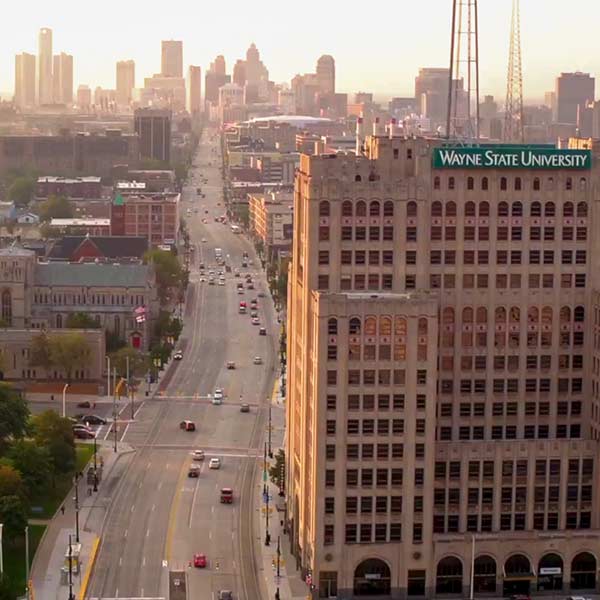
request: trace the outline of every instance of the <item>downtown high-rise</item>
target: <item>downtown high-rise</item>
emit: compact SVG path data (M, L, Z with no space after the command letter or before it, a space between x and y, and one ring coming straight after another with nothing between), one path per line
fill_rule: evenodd
M183 78L183 45L182 41L170 40L164 40L161 45L161 75L165 77Z
M117 105L121 107L127 107L131 102L135 85L135 62L132 60L124 60L116 62L116 95Z
M497 596L529 593L584 594L598 590L599 495L597 487L600 429L600 280L591 258L599 253L600 223L594 210L598 152L521 146L472 148L443 145L439 139L378 136L358 141L359 154L302 156L295 189L293 260L289 274L287 339L288 351L286 479L288 528L294 553L317 598L373 598Z
M30 108L35 105L36 91L36 56L24 52L15 56L15 88L14 99L15 105L22 109L26 108Z
M67 105L68 106L73 104L73 56L63 52L58 55L54 55L53 62L53 71L52 75L53 87L53 102Z
M52 81L53 70L52 30L48 28L41 28L38 37L38 53L36 67L37 67L36 78L36 97L38 105L51 104L53 101L53 79Z

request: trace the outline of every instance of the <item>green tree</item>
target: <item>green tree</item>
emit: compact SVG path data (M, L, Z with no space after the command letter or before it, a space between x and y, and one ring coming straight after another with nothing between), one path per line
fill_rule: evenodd
M73 218L73 210L66 197L50 195L48 199L41 203L39 210L39 214L41 221L46 222L50 221L53 218Z
M105 340L106 352L110 354L117 351L127 345L125 340L121 338L119 334L115 332L106 330L105 333Z
M158 249L154 249L147 252L144 256L146 262L153 263L155 268L158 292L161 304L165 303L171 289L181 286L184 276L182 267L176 255L172 252Z
M0 465L0 497L12 495L19 496L24 496L25 492L23 480L19 471L12 467L7 465Z
M50 480L53 467L49 452L47 448L39 446L32 440L19 440L12 445L9 455L12 460L14 467L20 474L29 494L39 491L45 487Z
M78 332L70 332L66 334L54 335L49 337L49 352L52 365L56 368L61 368L65 373L67 381L72 381L73 371L84 368L89 362L91 352L88 344L83 334Z
M127 373L127 359L129 359L129 369L130 377L141 378L146 374L150 367L150 360L148 355L130 346L126 346L111 355L111 367L116 367L117 375L121 377L125 377Z
M21 438L26 434L29 416L29 411L26 402L20 395L20 394L5 384L0 384L0 455L5 450L9 440Z
M83 312L76 312L68 315L65 325L66 325L66 328L75 329L96 329L100 328L100 324L88 314Z
M27 206L32 199L35 187L35 179L27 176L16 177L8 189L7 194L8 199L18 206Z
M274 457L274 462L271 466L269 470L269 475L272 482L280 488L282 484L282 477L285 473L285 453L283 449L279 449L277 453Z
M13 589L13 585L8 576L4 575L0 577L0 600L16 600L16 595Z
M9 495L0 497L0 520L3 525L3 533L9 541L13 542L22 537L23 533L28 522L28 507L25 499L16 495Z
M41 333L32 337L29 355L29 362L30 366L38 366L47 369L52 366L52 361L50 353L49 335L45 332L41 332Z
M60 417L54 410L47 410L33 417L31 423L34 440L39 446L47 449L54 472L59 473L67 473L73 470L75 463L75 446L72 425L69 419Z

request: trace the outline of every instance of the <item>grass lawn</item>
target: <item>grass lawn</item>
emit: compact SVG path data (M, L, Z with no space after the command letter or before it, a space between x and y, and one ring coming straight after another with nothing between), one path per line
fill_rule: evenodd
M11 588L16 596L25 594L25 539L24 536L14 544L4 544L3 553L4 567L5 573L11 583ZM29 564L31 565L34 556L38 545L46 526L42 525L29 525Z
M50 487L39 497L31 499L31 507L36 509L31 511L31 518L51 519L64 500L72 486L72 480L73 474L66 474L57 478L55 487ZM93 444L76 444L76 471L81 472L89 461L93 456Z

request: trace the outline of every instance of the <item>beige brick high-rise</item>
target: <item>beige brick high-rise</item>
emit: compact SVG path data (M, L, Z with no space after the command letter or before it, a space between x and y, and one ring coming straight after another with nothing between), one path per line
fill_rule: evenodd
M596 152L585 168L435 168L432 156L441 140L376 137L366 139L364 155L302 156L295 192L293 259L289 280L288 316L287 481L288 521L293 550L314 587L314 598L424 597L469 595L473 560L473 594L487 596L543 592L583 595L599 588L600 518L597 478L600 429L600 293L598 264L600 229L598 210ZM555 167L569 151L556 151Z

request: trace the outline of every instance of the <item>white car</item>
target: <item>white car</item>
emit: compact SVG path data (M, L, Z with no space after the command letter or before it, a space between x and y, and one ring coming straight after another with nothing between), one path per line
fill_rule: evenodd
M202 238L201 241L203 243L207 243L207 239L206 238Z
M258 317L253 317L251 321L252 325L260 325L260 321Z
M192 459L195 461L203 461L205 458L205 454L203 450L195 450L192 454Z
M214 392L214 398L222 400L224 396L223 390L220 388L216 388Z
M174 354L173 356L174 360L182 360L183 356L183 352L181 350L177 350Z
M263 362L261 357L259 356L255 356L253 360L253 363L256 365L261 365Z
M225 280L223 279L219 279L218 284L220 286L225 286Z
M210 459L209 464L209 469L220 469L221 463L221 461L219 457L214 457Z

